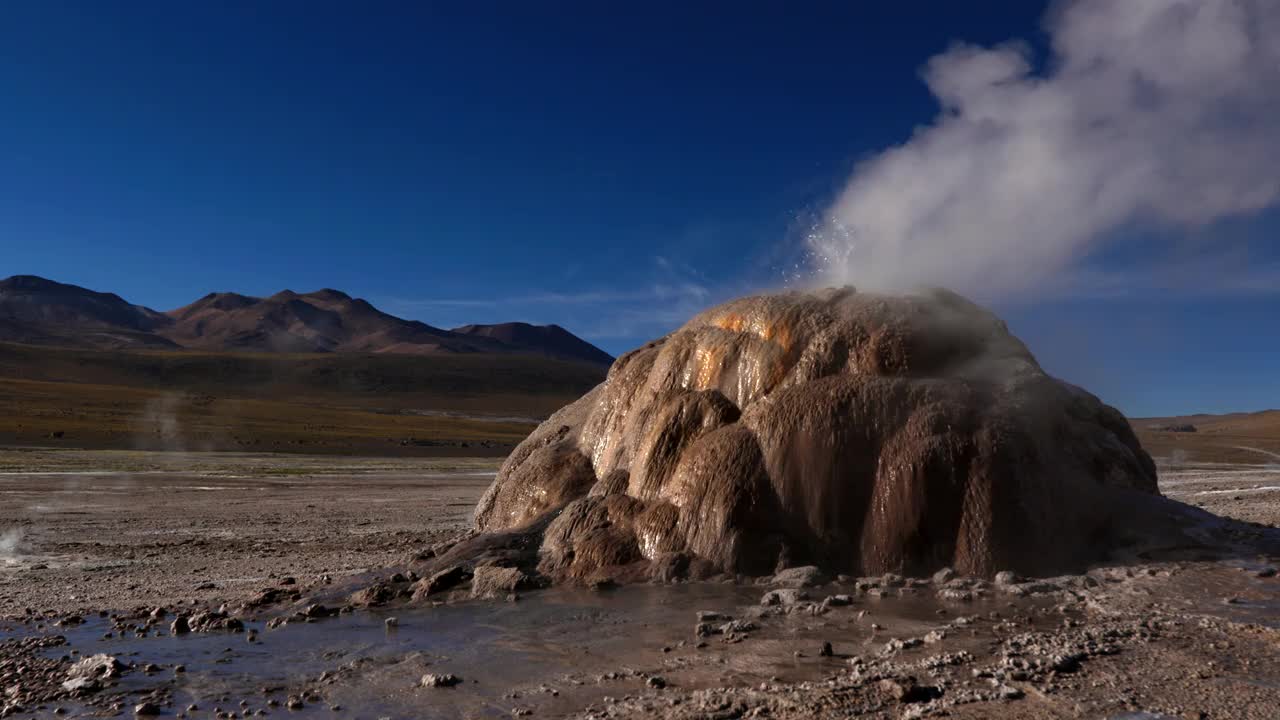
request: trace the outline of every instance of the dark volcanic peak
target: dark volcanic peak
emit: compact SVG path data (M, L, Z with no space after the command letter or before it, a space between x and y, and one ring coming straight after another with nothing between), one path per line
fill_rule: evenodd
M213 292L186 306L164 313L129 303L114 294L97 292L27 274L0 280L0 341L88 348L185 348L215 351L280 352L336 352L418 354L465 353L530 354L608 365L612 358L557 326L539 327L518 323L489 326L472 325L457 333L389 315L365 301L329 287L305 294L286 289L265 299L231 292Z
M524 349L529 352L576 359L591 363L609 365L613 360L612 356L593 345L577 337L558 325L536 325L520 322L511 322L491 325L472 324L454 328L452 332L464 335L490 338L511 346Z
M414 324L379 311L363 301L354 301L343 292L324 290L303 294L285 290L266 298L251 298L249 302L225 303L198 303L199 309L192 313L191 306L169 314L178 321L165 333L169 338L186 347L214 350L219 349L277 352L396 352L400 353L473 352L480 350L465 342L448 344L450 333L422 324Z
M326 302L353 301L350 296L338 290L329 288L325 288L303 295L307 298Z
M0 341L109 348L136 347L172 347L172 343L152 333L170 322L166 316L144 307L130 304L115 294L98 292L29 275L19 275L0 281Z

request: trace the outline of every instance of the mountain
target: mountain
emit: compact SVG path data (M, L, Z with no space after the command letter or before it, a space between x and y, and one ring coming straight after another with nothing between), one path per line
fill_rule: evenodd
M0 340L21 343L109 349L130 348L177 348L176 344L154 332L168 324L169 320L165 315L141 306L131 304L114 294L96 292L79 287L59 283L35 276L17 275L0 281Z
M172 323L159 332L180 346L193 349L292 352L337 352L427 354L442 352L514 352L514 348L484 339L477 341L419 322L404 320L380 311L364 300L354 299L339 291L327 289L301 295L287 290L263 299L228 293L216 293L166 314Z
M404 354L416 355L470 353L538 355L608 366L612 357L558 326L536 326L520 323L493 325L469 325L451 331L384 313L367 302L330 288L303 294L286 290L266 298L229 293L212 293L184 307L164 313L129 303L116 295L94 291L33 276L16 276L0 281L0 341L90 349L177 349L250 352Z
M577 359L591 363L609 365L613 360L612 356L572 334L557 324L538 326L519 322L512 322L493 325L467 325L451 329L453 333L470 337L491 339L530 354L540 354L567 359Z

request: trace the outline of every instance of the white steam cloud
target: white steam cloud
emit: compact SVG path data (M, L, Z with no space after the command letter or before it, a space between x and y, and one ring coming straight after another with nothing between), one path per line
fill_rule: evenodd
M1022 295L1063 281L1060 277L1123 228L1149 224L1167 230L1189 229L1268 207L1280 196L1280 2L1274 0L1076 0L1057 5L1048 21L1053 53L1043 72L1034 71L1026 48L1015 44L989 48L959 45L927 62L923 78L942 107L938 117L901 146L888 149L859 166L810 243L821 282L880 288L943 285L984 299Z

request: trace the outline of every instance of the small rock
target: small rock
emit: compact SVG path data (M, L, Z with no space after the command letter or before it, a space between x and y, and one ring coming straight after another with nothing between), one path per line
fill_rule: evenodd
M143 702L135 706L134 713L137 716L155 716L161 714L161 710L159 706L154 703L147 701L149 702Z
M455 675L447 673L434 674L430 673L422 676L420 683L420 687L429 687L433 688L444 687L451 687L458 684L462 681Z
M648 678L646 685L651 688L657 689L661 689L665 688L667 684L664 678L660 676L652 676Z
M823 643L818 653L820 657L829 657L833 656L833 648L830 642L823 642Z
M1008 700L1015 700L1023 698L1025 694L1021 689L1006 685L1001 685L998 689L998 693L1001 699Z
M1013 572L1005 570L997 573L994 578L994 583L998 586L1004 586L1017 584L1019 580L1018 576Z
M472 579L472 597L477 598L503 597L523 587L528 582L525 574L517 568L508 568L493 566L482 566L475 569Z
M829 580L817 566L802 566L784 569L775 574L770 583L790 588L807 588L825 584Z
M763 596L760 602L761 605L768 606L791 605L808 599L808 595L802 591L797 589L780 589L770 591Z
M932 582L937 585L941 585L951 581L957 577L955 571L949 567L945 567L934 573L932 577Z
M471 575L463 566L453 566L436 573L430 577L415 582L411 587L412 599L420 600L430 595L450 589L470 579Z

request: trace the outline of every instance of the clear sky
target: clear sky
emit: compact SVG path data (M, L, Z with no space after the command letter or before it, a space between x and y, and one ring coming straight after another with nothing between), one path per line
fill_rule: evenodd
M214 290L260 294L335 286L389 311L440 326L511 320L561 324L616 354L675 327L694 310L742 292L781 284L803 251L802 235L831 202L859 160L907 139L938 110L920 75L922 64L957 40L988 46L1017 37L1043 55L1042 4L1023 0L1000 2L643 3L62 2L0 4L0 275L31 273L114 293L150 307L169 310ZM1056 296L998 307L1052 372L1086 386L1132 415L1280 407L1280 286L1253 283L1247 289L1158 285ZM1277 263L1274 212L1199 231L1220 233L1258 266ZM1145 236L1091 260L1097 272L1143 272Z

